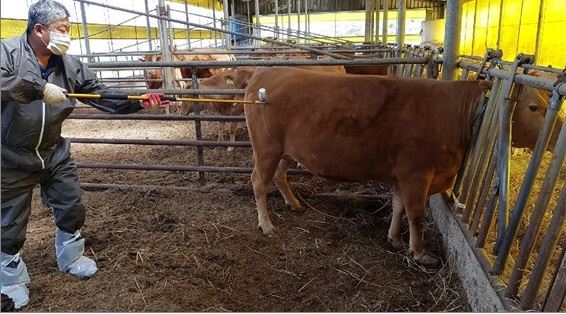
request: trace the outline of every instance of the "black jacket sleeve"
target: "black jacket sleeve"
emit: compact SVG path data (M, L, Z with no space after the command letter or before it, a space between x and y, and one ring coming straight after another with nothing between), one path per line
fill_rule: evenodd
M35 65L32 61L27 59L27 55L21 51L17 51L21 48L17 39L2 41L1 45L0 58L1 75L0 73L1 102L8 102L13 101L24 104L43 98L43 90L47 81L42 79L38 69L34 70Z
M94 93L102 95L105 93L119 94L126 95L123 93L110 91L107 86L99 82L94 72L83 63L77 60L78 66L77 84L75 91L78 93ZM103 111L113 113L124 114L133 113L143 109L138 101L101 99L99 100L93 99L85 99L80 101Z

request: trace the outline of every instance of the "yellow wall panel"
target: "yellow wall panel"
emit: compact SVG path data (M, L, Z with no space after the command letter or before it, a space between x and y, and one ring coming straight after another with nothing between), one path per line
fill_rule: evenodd
M500 38L499 48L503 50L503 59L509 61L514 60L517 54L517 37L519 30L519 25L511 25L509 26L502 26L500 31L501 35Z
M566 0L546 0L546 9L544 14L544 18L545 22L558 22L566 20Z
M535 53L536 44L537 28L537 24L528 24L526 25L524 24L520 26L520 35L518 39L517 51L522 53L531 54Z
M489 21L488 23L489 27L499 27L499 21L501 13L500 6L501 0L490 0L489 3Z
M566 21L564 21L545 23L543 24L540 52L536 63L544 66L551 65L556 68L566 68Z

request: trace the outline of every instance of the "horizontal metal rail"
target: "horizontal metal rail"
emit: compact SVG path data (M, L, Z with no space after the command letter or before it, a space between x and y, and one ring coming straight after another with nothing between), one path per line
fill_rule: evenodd
M91 138L68 138L72 143L81 144L111 144L134 145L154 145L177 146L213 147L251 147L251 143L248 141L206 141L198 140L200 141L177 140L160 140L138 139L113 139Z
M84 169L102 169L125 170L161 171L173 171L196 172L223 173L234 173L251 174L253 170L252 168L240 167L228 167L206 166L189 166L167 165L151 165L129 164L94 163L90 163L78 162L76 167ZM292 175L310 175L310 172L297 169L289 169L288 173Z
M241 122L245 121L245 117L241 116L200 115L164 115L142 114L71 114L67 119L94 120L131 120L176 121L207 121L230 122Z
M129 69L127 70L146 68L162 68L166 67L187 68L193 67L200 68L204 67L209 68L222 68L240 66L319 66L342 65L384 65L407 64L427 64L431 58L422 58L384 58L368 59L346 60L329 59L307 60L300 59L278 60L246 60L224 61L176 61L166 62L162 61L154 62L126 61L113 61L89 63L87 65L94 70L108 70Z
M221 51L212 51L204 47L201 52L197 49L188 51L183 51L179 50L171 53L174 55L227 55L251 55L258 54L256 55L271 54L275 55L278 54L301 53L309 54L310 52L298 49L269 50L262 47L260 48L251 48L255 50L245 51L235 51L231 50ZM100 53L82 54L75 54L74 57L80 58L113 57L128 56L137 57L142 56L161 55L161 53L156 51L137 51L135 52ZM376 49L335 49L327 50L337 53L368 53L387 52L391 49L383 48ZM260 51L257 49L263 49Z

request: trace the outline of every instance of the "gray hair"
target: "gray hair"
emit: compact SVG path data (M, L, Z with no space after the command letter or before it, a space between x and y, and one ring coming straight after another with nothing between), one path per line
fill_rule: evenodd
M28 17L27 33L29 34L32 30L35 24L40 24L46 27L51 24L62 19L70 17L69 11L60 3L56 1L50 0L41 0L36 3L30 6L29 10Z

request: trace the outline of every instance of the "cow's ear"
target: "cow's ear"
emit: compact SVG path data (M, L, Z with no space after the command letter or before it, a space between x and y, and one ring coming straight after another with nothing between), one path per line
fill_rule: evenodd
M235 85L235 79L234 75L226 75L225 78L225 82L230 85Z
M482 92L486 92L490 90L492 88L493 84L493 82L488 80L479 80L479 86L482 91Z

